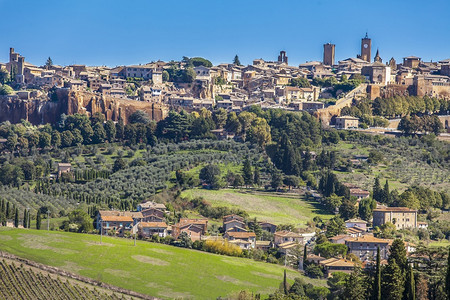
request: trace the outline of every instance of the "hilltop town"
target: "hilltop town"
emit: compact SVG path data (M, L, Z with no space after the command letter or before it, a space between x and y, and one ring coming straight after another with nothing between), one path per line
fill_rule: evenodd
M66 299L76 297L148 299L262 299L416 299L446 299L450 294L450 269L448 265L450 191L450 59L427 62L416 56L405 56L401 62L384 58L382 49L374 49L367 33L361 40L360 54L336 62L336 44L323 44L323 61L310 61L293 67L285 50L274 61L259 59L244 67L236 54L231 62L214 66L206 57L184 57L180 60L114 67L54 64L50 56L43 66L35 66L10 47L8 62L0 63L0 242L0 288L0 299L52 297ZM36 268L48 275L48 279L35 272ZM25 284L31 278L40 284ZM39 286L48 287L43 294Z
M139 109L146 111L155 120L163 119L170 109L192 111L204 108L209 110L222 108L228 111L242 112L254 104L263 108L278 108L294 111L305 111L314 114L328 124L333 116L339 116L342 108L364 98L370 99L413 96L446 99L450 98L450 59L426 62L415 56L405 56L402 62L396 62L394 58L383 60L378 49L372 59L371 39L366 35L361 41L361 54L339 61L335 61L335 45L328 43L323 46L323 61L311 61L295 66L289 65L287 53L283 50L274 62L256 58L251 65L242 66L237 55L232 63L225 63L214 66L208 59L183 57L181 61L162 62L158 61L145 64L114 67L77 65L61 66L54 64L50 57L44 66L39 67L26 62L24 57L10 47L9 62L0 63L4 84L7 76L15 90L3 88L3 112L0 120L18 121L25 118L37 125L47 118L42 112L54 112L55 108L46 109L46 101L52 102L59 98L67 103L57 113L94 113L99 111L114 122L122 119L125 123L131 113ZM41 101L40 111L28 104L26 112L13 112L19 105L14 102L22 100ZM448 129L448 118L442 122ZM128 101L140 101L139 105Z

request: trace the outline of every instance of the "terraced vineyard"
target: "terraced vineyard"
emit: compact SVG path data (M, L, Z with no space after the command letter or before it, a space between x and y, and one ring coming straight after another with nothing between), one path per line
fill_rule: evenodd
M63 281L60 276L52 276L48 273L44 275L42 272L34 271L30 268L24 267L21 263L18 267L17 263L2 260L0 263L0 299L53 299L57 300L62 299L125 299L130 299L129 297L123 298L123 294L109 293L99 290L94 287L89 287L71 283L67 280Z

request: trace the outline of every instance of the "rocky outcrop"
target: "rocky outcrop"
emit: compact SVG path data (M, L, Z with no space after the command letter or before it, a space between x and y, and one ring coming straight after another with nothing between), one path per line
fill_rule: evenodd
M57 92L57 101L49 101L48 99L34 100L23 100L12 97L4 97L0 98L0 122L9 121L12 123L16 123L23 119L35 125L49 123L54 123L59 120L59 116L63 113L71 115L76 113L85 114L89 116L97 112L102 113L107 120L117 121L121 118L126 124L130 115L138 110L142 110L146 112L152 120L158 121L166 117L168 108L163 104L120 99L93 93L71 91L67 89L59 89Z

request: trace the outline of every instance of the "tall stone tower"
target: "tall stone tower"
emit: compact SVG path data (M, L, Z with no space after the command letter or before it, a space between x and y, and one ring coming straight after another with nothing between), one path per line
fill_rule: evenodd
M280 55L278 57L278 62L281 63L285 63L287 66L288 62L288 57L286 55L286 51L280 51Z
M360 54L359 58L366 61L370 63L371 57L371 39L369 38L367 32L366 35L363 39L362 37L361 46L361 56Z
M335 57L335 44L326 43L324 45L323 64L326 65L332 66L334 65Z

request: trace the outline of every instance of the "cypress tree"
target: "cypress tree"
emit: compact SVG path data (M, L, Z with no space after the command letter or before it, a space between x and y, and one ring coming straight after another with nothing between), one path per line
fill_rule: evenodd
M415 283L413 270L411 266L409 266L407 274L406 285L405 289L406 291L406 297L404 297L408 300L415 300Z
M25 208L23 218L23 227L26 228L27 228L27 222L28 220L27 215L27 211Z
M38 209L36 217L36 229L39 230L41 229L41 214L39 209Z
M307 247L306 243L304 247L303 260L303 269L307 268L306 267L307 257Z
M286 268L284 271L283 286L285 296L286 295L288 295L289 291L288 291L289 289L287 281Z
M381 300L381 268L380 259L381 261L380 253L380 249L381 248L377 247L377 255L376 264L375 277L373 290L374 292L373 299L376 300Z
M390 204L390 197L389 184L388 180L386 180L383 192L383 203Z
M260 172L259 168L256 165L255 168L253 177L253 181L255 185L259 186L261 185Z
M404 292L404 275L395 260L395 257L389 260L388 265L383 269L382 276L382 299L391 299L393 300L398 299L398 300L402 299Z
M247 159L244 161L242 170L244 181L246 185L247 186L252 184L253 182L253 175L251 166L250 162L247 157Z
M381 202L381 191L382 191L378 176L377 178L376 176L373 188L373 199L379 202Z
M5 214L7 219L9 219L11 216L10 202L8 201L6 205L6 209Z
M15 211L14 225L17 229L19 225L19 212L17 207Z

